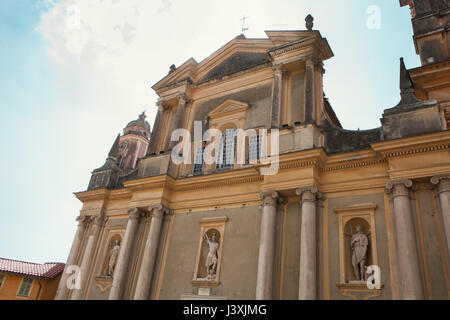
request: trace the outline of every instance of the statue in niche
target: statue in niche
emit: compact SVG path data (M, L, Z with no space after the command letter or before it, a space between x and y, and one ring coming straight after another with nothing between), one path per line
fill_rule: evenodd
M205 240L207 241L209 248L208 254L206 258L205 264L207 275L207 280L214 280L216 277L216 272L218 260L219 252L219 243L217 240L216 233L212 234L211 240L209 239L207 234L205 232Z
M360 225L356 226L356 233L352 235L351 241L352 257L352 263L354 270L355 276L357 281L365 281L366 267L366 260L368 245L369 244L367 235L364 234Z
M116 240L111 249L110 250L108 264L107 269L105 273L105 276L109 277L113 277L114 271L117 261L118 256L120 249L120 240Z

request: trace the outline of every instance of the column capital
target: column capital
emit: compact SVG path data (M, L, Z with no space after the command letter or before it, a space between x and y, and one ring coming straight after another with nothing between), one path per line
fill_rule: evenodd
M138 220L143 217L147 214L147 212L139 208L132 208L128 210L128 212L130 215L129 219Z
M161 205L151 206L148 209L148 210L152 215L152 216L156 217L173 214L173 210L166 207L164 205L160 204Z
M93 224L97 226L102 227L105 222L107 218L103 215L94 215L96 216L92 216Z
M279 203L280 203L285 199L276 191L265 191L260 193L259 198L264 201L263 205L266 206L275 206Z
M314 185L313 186L309 186L303 187L296 189L296 194L300 197L302 202L307 201L313 201L313 202L322 198L323 196L321 192L319 192L318 187Z
M89 224L92 218L91 216L81 215L77 217L76 220L78 222L78 226L85 227Z
M159 100L156 104L157 108L158 106L158 111L162 111L160 112L167 110L170 106L168 102L164 100Z
M304 59L306 67L313 67L317 65L323 65L322 60L318 57L314 55L312 55L305 58Z
M277 75L281 76L287 73L287 70L286 70L284 65L282 64L276 64L278 65L274 65L272 68L276 76Z
M390 180L386 183L385 192L388 194L392 193L393 198L394 197L399 196L409 196L409 194L408 190L410 189L414 190L415 186L412 180L408 179L392 179L394 180Z
M445 174L441 175L438 175L434 176L431 178L431 182L433 185L437 185L441 183L441 181L446 180L450 180L450 174Z
M188 94L184 93L182 94L178 97L179 99L179 105L182 104L185 106L190 104L192 101L192 100Z
M444 174L442 175L437 175L432 177L431 180L432 185L433 185L438 189L439 193L444 192L450 192L450 174Z

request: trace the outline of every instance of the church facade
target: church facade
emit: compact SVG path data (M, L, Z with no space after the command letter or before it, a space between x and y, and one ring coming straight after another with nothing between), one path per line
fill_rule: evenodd
M129 123L114 143L104 165L93 171L87 191L75 193L82 205L76 234L55 299L165 300L170 299L288 300L302 299L446 299L450 298L450 117L450 4L448 0L399 0L402 6L410 5L416 48L423 65L408 71L400 61L400 102L383 113L379 129L352 131L343 129L323 90L324 64L334 55L326 39L314 27L313 16L306 17L306 29L297 31L267 31L265 39L248 39L241 34L200 63L191 58L179 67L172 66L168 75L152 87L159 96L157 116L152 131L144 115Z

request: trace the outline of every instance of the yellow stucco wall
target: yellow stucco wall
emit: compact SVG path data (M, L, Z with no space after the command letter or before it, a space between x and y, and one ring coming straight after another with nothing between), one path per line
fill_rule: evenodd
M36 300L37 296L39 291L39 295L38 300L51 300L54 298L58 285L61 275L58 276L51 280L40 280L41 288L40 293L39 290L39 279L34 278L30 292L28 297L17 296L21 284L24 277L20 275L13 274L7 273L0 273L0 275L4 276L3 282L0 288L0 300Z

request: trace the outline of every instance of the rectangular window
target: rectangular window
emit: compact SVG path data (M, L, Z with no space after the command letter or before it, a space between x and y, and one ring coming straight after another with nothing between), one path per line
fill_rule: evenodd
M203 156L204 148L202 147L197 149L194 162L194 170L193 174L196 175L201 175L203 172Z
M227 129L224 133L220 142L219 147L218 159L216 166L218 169L234 167L235 145L236 129Z
M253 135L249 137L249 150L248 157L249 163L255 163L260 157L260 145L259 140L260 142L260 136L258 135Z
M28 297L30 293L33 282L33 279L31 278L23 278L19 291L17 295L23 297Z

